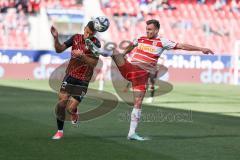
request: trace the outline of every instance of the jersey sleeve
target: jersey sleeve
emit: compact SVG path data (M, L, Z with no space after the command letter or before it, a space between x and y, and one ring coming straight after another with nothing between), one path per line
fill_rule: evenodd
M177 43L172 41L165 38L161 38L162 45L164 49L168 50L173 49L176 47Z
M137 39L133 39L132 42L131 42L134 47L138 46L138 42L139 38L135 38Z
M72 46L73 44L73 40L75 35L71 36L68 40L67 39L64 43L67 47L68 48Z
M139 37L134 38L132 41L132 43L135 47L139 45L138 44L143 37L137 36Z

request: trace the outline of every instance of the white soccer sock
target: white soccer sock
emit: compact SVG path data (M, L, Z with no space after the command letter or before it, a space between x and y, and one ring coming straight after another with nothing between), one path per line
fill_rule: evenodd
M141 109L133 108L131 115L130 129L129 130L128 136L130 136L135 133L135 131L136 129L141 116Z
M59 130L57 131L63 133L63 130Z

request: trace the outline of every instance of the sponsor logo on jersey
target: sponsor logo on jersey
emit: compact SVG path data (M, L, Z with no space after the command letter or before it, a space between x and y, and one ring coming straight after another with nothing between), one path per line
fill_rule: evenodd
M156 53L157 51L154 47L145 45L144 44L140 44L138 47L138 49L142 50L146 52L152 53Z

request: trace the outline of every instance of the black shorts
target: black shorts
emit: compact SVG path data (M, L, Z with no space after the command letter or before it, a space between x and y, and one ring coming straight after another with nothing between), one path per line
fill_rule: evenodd
M88 89L89 82L80 80L73 77L69 75L66 75L63 80L62 83L61 87L61 91L65 91L71 95L72 97L80 102L81 102L81 101L86 93L87 93L87 89Z

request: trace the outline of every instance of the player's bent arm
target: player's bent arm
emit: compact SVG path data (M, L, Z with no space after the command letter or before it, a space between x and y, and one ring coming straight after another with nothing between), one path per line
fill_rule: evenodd
M177 43L174 49L180 49L190 51L200 51L204 53L205 54L213 54L215 53L211 50L207 48L204 48L191 45L182 43Z
M77 58L79 61L83 63L88 65L93 68L97 65L98 61L98 59L96 58L90 57L82 53L84 52L81 50L72 50L72 53L73 57Z
M98 59L90 57L86 55L82 54L80 57L80 60L86 64L93 68L97 65L98 61Z
M67 49L67 47L65 43L61 44L58 39L59 38L54 38L54 43L55 51L58 53L60 53Z
M64 44L60 44L58 37L58 31L57 30L53 25L50 30L52 35L54 39L54 47L57 53L61 53L62 52L66 49L67 49L67 47L65 43Z
M88 56L82 53L84 52L81 50L72 50L72 53L73 57L77 58L77 59L83 63L88 65L93 68L97 65L98 61L98 60L97 58L93 58Z
M123 55L125 55L131 52L136 46L135 45L131 43L132 44L129 44L126 48L123 53Z

